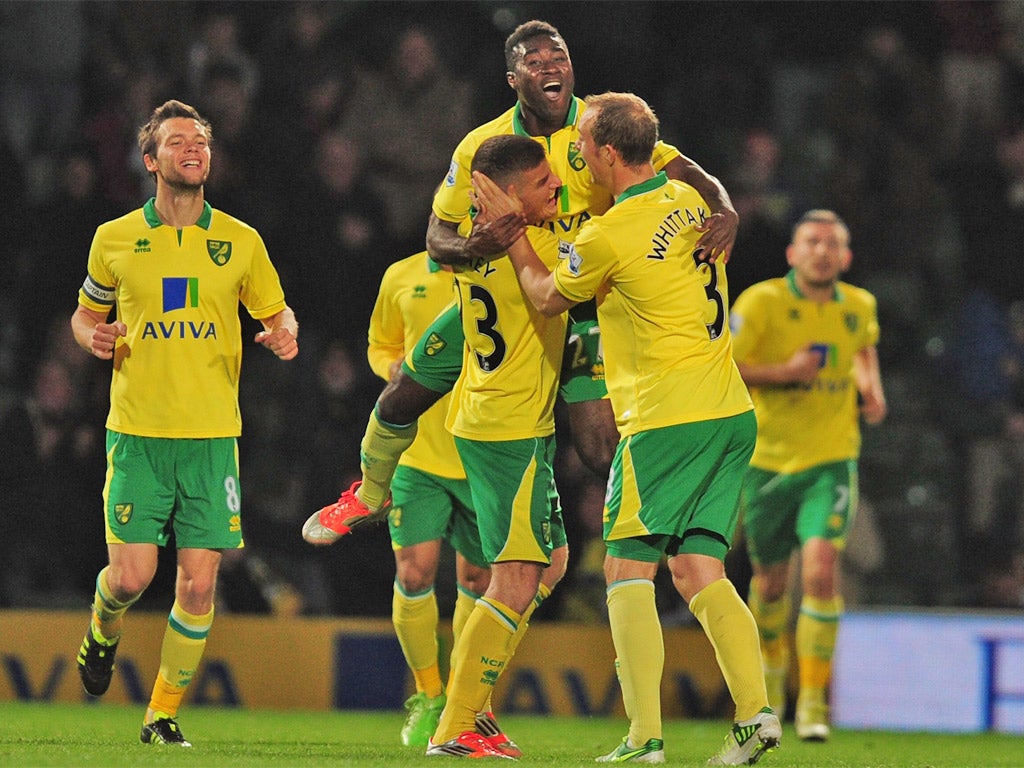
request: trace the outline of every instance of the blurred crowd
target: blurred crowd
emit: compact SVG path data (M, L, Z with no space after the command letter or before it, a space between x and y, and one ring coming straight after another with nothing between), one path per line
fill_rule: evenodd
M301 358L287 367L253 349L243 365L241 463L247 548L224 559L221 595L226 610L302 614L389 615L394 564L385 525L316 551L300 540L301 522L358 478L358 447L369 411L382 385L366 364L366 329L380 277L390 263L422 249L430 202L461 136L513 104L504 76L503 40L520 21L541 17L561 29L576 67L577 94L630 89L649 101L661 119L663 137L723 180L740 215L739 238L729 269L732 296L755 281L783 274L790 226L808 207L836 209L850 225L855 262L848 279L878 296L882 334L879 349L891 410L885 426L866 430L861 467L862 506L845 565L849 603L1024 608L1024 2L936 1L914 3L148 2L8 2L0 4L0 208L6 300L0 306L0 488L0 606L81 607L104 560L100 499L109 367L76 348L68 328L95 226L141 205L154 192L134 139L153 107L173 97L193 104L213 122L215 155L206 200L256 227L264 237L302 327ZM599 536L604 481L589 475L564 439L557 465L573 555L569 575L537 618L600 619L604 608ZM742 550L729 558L735 579L746 573Z

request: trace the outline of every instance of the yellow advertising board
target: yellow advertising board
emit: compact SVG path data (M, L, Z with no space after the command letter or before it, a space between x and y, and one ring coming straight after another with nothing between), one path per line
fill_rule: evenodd
M213 625L203 663L188 693L190 703L261 709L400 709L413 684L389 619L283 618L221 614ZM575 716L598 715L625 716L614 671L614 651L607 626L535 622L495 690L494 705L500 712ZM74 666L88 612L0 610L0 700L72 702L86 700ZM665 629L666 660L662 694L665 717L731 717L731 703L711 647L699 626ZM128 615L112 684L103 701L146 705L157 669L166 615L138 612Z

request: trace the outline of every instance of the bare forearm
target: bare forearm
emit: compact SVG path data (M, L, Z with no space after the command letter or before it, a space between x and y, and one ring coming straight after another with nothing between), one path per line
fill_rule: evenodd
M684 182L695 188L701 196L708 204L712 212L735 212L730 196L724 186L717 177L710 175L698 164L683 154L669 162L665 169L666 173L670 177Z
M523 237L510 247L508 253L524 293L537 310L546 316L555 316L564 312L576 303L563 296L556 288L552 274L538 257L528 239Z

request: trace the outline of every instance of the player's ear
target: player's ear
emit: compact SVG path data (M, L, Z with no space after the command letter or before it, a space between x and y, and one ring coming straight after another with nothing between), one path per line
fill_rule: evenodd
M841 271L844 273L849 270L852 263L853 255L852 250L847 247L844 251L844 255L841 261Z
M155 158L148 153L144 153L143 158L145 168L149 172L155 172L158 168L157 162Z
M514 72L508 71L506 74L506 79L508 84L511 89L516 90L516 76Z

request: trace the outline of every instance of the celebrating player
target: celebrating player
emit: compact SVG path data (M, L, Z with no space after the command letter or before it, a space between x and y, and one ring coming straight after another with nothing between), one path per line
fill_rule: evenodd
M212 129L193 107L172 100L156 108L138 136L144 164L156 182L156 195L140 209L98 227L88 259L88 272L70 323L77 343L98 358L113 361L110 410L107 422L107 469L103 497L109 564L98 573L91 620L76 661L85 691L99 697L110 685L124 615L151 583L158 565L158 550L174 532L177 548L177 576L174 601L165 630L158 672L141 731L141 741L190 747L176 721L179 706L201 660L214 615L214 592L222 550L243 547L237 449L239 430L238 386L242 352L239 302L264 326L254 339L284 361L297 356L297 324L259 234L249 226L212 207L204 200L204 184L210 171ZM107 322L116 304L116 321Z

